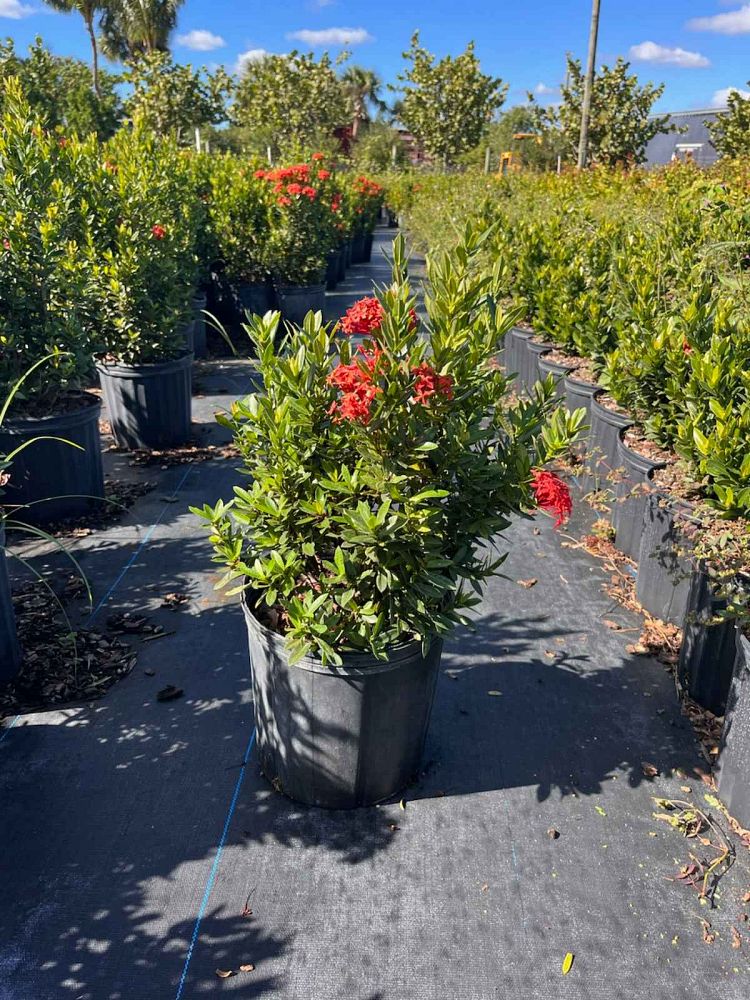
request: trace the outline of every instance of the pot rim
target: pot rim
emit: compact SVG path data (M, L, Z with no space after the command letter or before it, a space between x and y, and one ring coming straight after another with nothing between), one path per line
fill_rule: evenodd
M622 428L619 437L618 450L636 470L647 474L650 479L654 471L667 467L667 462L662 460L653 460L629 447L624 440L624 435L628 428Z
M570 366L548 359L544 353L539 358L538 364L541 366L545 365L554 373L563 376L576 370L574 366Z
M90 420L97 419L103 403L98 396L82 389L80 394L84 405L73 410L41 417L17 417L9 418L0 425L0 434L4 433L22 434L32 430L36 433L54 424L61 424L66 427L72 427L86 423Z
M519 338L528 340L535 336L535 331L531 330L527 330L517 326L512 326L507 332L506 336L513 335Z
M318 657L308 655L288 666L311 672L337 676L343 679L363 679L372 675L396 670L406 661L422 656L421 642L415 641L394 644L391 648L393 655L386 661L376 659L372 654L354 652L341 654L344 661L342 666L325 666ZM281 655L288 664L288 653L284 636L270 629L259 621L248 604L246 595L253 590L249 588L241 592L241 605L247 626L268 646L272 648L276 655ZM432 639L427 656L433 654L436 644L442 645L442 640L437 636Z
M607 408L600 403L600 397L606 394L606 390L600 387L599 391L592 396L592 416L596 415L604 422L621 429L625 430L632 426L634 422L633 418L628 414L623 413Z
M181 351L177 358L165 361L130 365L119 362L108 363L101 361L96 361L96 368L99 373L114 378L141 378L156 377L189 368L194 359L194 353L189 350Z
M597 383L592 383L586 380L575 377L576 368L570 374L565 376L565 382L574 388L591 396L593 401L596 393L603 391L601 386Z
M283 295L306 294L319 291L325 292L325 282L318 282L318 283L306 285L286 285L275 282L275 286L278 292Z

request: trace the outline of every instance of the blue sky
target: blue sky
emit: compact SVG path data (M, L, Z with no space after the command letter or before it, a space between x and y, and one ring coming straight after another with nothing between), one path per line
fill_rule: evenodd
M591 0L540 0L526 4L496 0L458 3L454 0L321 0L286 0L268 3L231 0L187 0L181 12L173 50L179 61L234 67L244 53L285 52L292 48L339 53L346 38L354 61L376 69L386 81L394 81L413 30L420 27L423 44L436 54L458 53L473 38L484 70L500 76L510 84L508 105L523 102L526 90L536 90L542 100L553 100L564 70L565 51L585 57ZM611 61L618 55L629 56L640 78L667 84L659 109L705 108L722 103L728 87L750 91L750 0L603 0L598 61ZM0 36L10 35L21 49L39 33L55 53L89 58L88 42L79 16L54 14L39 0L0 0Z

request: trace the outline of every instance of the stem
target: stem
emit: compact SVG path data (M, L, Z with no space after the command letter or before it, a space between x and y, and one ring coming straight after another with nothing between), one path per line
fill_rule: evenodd
M98 50L96 38L93 23L93 17L89 16L85 16L85 21L90 40L92 51L92 73L94 90L97 98L101 98L101 94L99 77Z

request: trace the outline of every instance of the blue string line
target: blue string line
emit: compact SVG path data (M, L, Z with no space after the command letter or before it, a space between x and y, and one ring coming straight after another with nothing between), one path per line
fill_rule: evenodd
M15 716L8 726L4 727L2 731L0 731L0 744L5 739L12 728L14 727L21 717L20 714Z
M213 887L228 833L244 778L246 767L255 742L256 732L255 727L251 735L236 784L214 860L208 878L196 920L192 937L186 957L175 1000L181 1000L187 977L189 967L198 938L201 924Z
M147 544L156 527L160 524L167 510L166 505L157 519L151 526L117 577L86 620L86 625L90 624L112 595ZM173 497L180 491L193 467L187 467L180 481L173 492Z

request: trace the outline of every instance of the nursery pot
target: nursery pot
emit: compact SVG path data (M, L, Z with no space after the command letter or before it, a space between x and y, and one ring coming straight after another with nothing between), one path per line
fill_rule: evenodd
M204 358L207 352L206 335L206 318L203 311L207 308L207 297L205 292L201 292L193 297L192 304L194 313L193 328L193 353L196 358Z
M335 289L339 279L339 251L332 251L328 254L327 263L325 287L327 291L332 291Z
M0 683L6 683L13 679L20 669L22 656L16 632L16 625L4 548L5 542L5 526L0 522Z
M619 449L621 433L632 425L632 419L629 415L604 407L598 398L604 393L599 393L591 399L590 420L590 428L586 466L588 473L585 490L601 489L614 493L616 481L619 474Z
M367 237L365 232L358 232L352 238L351 245L352 249L351 258L352 264L358 264L366 262L366 253Z
M538 361L538 366L539 378L543 380L551 374L555 385L555 396L563 403L566 397L565 384L564 380L574 369L570 366L552 361L544 354L540 354Z
M738 628L736 634L736 656L731 684L725 712L725 717L717 768L719 793L730 814L745 828L750 828L750 643Z
M248 632L258 750L261 769L274 786L289 797L305 804L339 809L370 805L396 795L414 778L419 769L436 686L442 643L436 639L425 658L419 642L394 646L388 661L381 661L367 654L347 654L341 667L327 667L311 655L290 665L284 638L261 624L248 606L244 593L242 601Z
M353 244L352 237L346 240L344 245L345 267L350 267L353 262L352 251L353 253Z
M371 262L372 253L374 238L374 233L371 231L365 234L364 262L368 263Z
M280 310L285 321L301 326L308 312L325 311L325 284L304 286L278 286L277 291Z
M185 352L178 359L157 363L134 365L98 363L97 367L115 441L119 447L131 449L165 449L186 443L191 437L191 379L193 354Z
M564 377L564 395L566 407L572 412L582 407L585 411L584 425L591 426L591 410L593 399L597 392L601 391L600 385L578 378L574 372ZM573 450L580 458L584 457L587 451L590 438L590 429L582 434L573 446Z
M733 621L714 622L717 613L725 610L726 604L713 593L709 576L699 568L695 568L690 581L683 637L677 674L680 683L694 701L714 714L720 716L724 714L736 657L735 626Z
M0 428L0 453L8 454L29 439L45 437L24 448L13 461L2 502L7 505L29 505L14 515L16 519L36 524L85 515L105 493L99 427L101 404L96 396L81 392L78 406L70 411L42 418L7 419Z
M514 386L518 392L522 391L525 386L523 379L526 368L527 342L532 338L532 332L518 327L513 327L505 334L505 353L504 358L507 375L517 375Z
M342 244L336 252L337 256L337 264L338 268L337 281L340 282L345 280L346 276L346 250L344 245Z
M194 353L194 337L195 327L194 320L192 320L185 324L181 331L184 338L185 349L190 353Z
M642 537L639 554L636 587L637 599L644 609L659 619L682 627L686 615L693 571L692 544L679 530L679 525L690 521L693 508L682 500L665 498L662 494L652 493L647 498Z
M241 321L245 319L244 313L248 312L252 315L263 315L274 307L272 290L268 282L249 283L244 282L237 285L237 297L242 314Z
M540 380L540 370L539 366L542 356L554 349L554 344L532 338L526 342L526 360L525 371L523 375L525 390L530 393L535 385Z
M624 432L621 430L618 446L618 467L623 470L615 489L616 501L613 506L612 523L615 530L615 543L617 548L628 557L637 560L639 556L650 482L654 471L664 467L665 463L653 460L633 450L626 445L623 439Z

